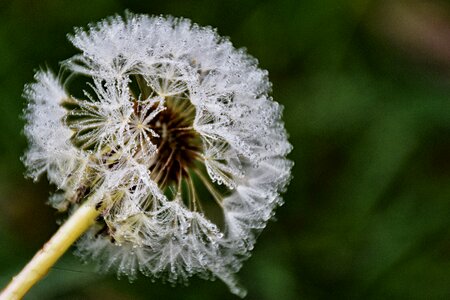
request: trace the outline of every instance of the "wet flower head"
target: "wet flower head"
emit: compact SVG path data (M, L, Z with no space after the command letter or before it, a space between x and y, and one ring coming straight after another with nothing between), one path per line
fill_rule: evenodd
M97 261L102 270L116 269L119 274L135 278L139 271L151 277L160 277L170 282L184 281L195 273L207 278L218 277L228 284L232 292L243 296L246 292L238 286L234 276L254 245L256 236L272 216L274 208L282 202L280 195L289 180L292 163L285 157L291 149L281 118L281 107L268 96L270 88L267 72L257 68L257 61L242 50L236 50L226 38L222 38L211 28L198 26L185 19L127 14L126 19L116 16L90 26L88 30L78 29L68 38L82 52L63 62L66 78L64 83L49 71L38 71L35 76L36 82L26 86L25 95L29 102L25 115L27 120L25 131L31 145L23 159L34 179L44 172L59 190L49 200L58 210L70 212L89 198L103 211L96 223L77 244L79 256Z

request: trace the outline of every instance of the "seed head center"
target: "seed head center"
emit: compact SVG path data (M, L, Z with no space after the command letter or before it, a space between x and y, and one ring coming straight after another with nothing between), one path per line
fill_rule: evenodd
M177 182L188 175L189 170L195 168L196 163L201 157L202 146L200 136L193 128L193 122L195 115L195 107L188 100L172 99L168 98L166 101L166 108L162 111L149 122L148 126L155 132L157 136L151 136L151 142L157 146L155 163L149 168L154 180L163 188L172 185L176 185ZM190 103L179 103L181 102L188 102Z

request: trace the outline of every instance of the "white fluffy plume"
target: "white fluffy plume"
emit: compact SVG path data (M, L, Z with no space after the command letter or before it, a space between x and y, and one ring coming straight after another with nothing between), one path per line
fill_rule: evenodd
M83 93L74 93L70 80L64 87L50 71L37 71L35 83L25 86L25 97L30 101L25 113L27 121L25 132L30 142L24 161L32 178L44 173L61 191L52 196L51 203L60 210L76 207L88 198L93 198L105 208L98 222L78 243L78 252L82 257L95 260L103 270L116 269L119 274L135 278L139 271L151 277L162 277L170 282L184 281L195 273L207 278L218 277L228 284L233 293L244 296L246 291L239 287L234 276L253 247L257 235L271 217L275 208L282 202L280 195L289 181L292 163L285 157L291 150L281 117L282 107L268 96L271 87L266 71L259 69L256 60L243 50L234 48L228 39L220 37L213 28L197 26L186 19L127 14L125 18L115 16L83 29L79 28L68 38L82 52L63 62L64 67L85 82Z

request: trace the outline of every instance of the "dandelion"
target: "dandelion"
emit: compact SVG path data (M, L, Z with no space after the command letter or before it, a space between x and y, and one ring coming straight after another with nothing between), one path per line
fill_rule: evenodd
M68 212L69 218L55 236L6 289L3 294L20 298L76 239L77 253L82 259L95 261L102 271L116 270L119 276L127 276L133 279L140 273L172 283L183 282L195 274L210 279L218 277L225 282L233 293L244 297L245 291L237 282L235 275L253 247L258 234L273 215L274 208L282 203L280 195L289 181L292 163L285 157L291 150L281 117L282 107L268 96L271 87L267 73L257 67L257 61L241 49L235 49L228 39L220 37L211 27L200 27L186 19L127 14L125 18L116 16L89 26L88 31L78 27L68 39L82 52L62 63L67 77L64 84L51 71L37 71L34 82L26 86L24 94L29 101L25 114L27 124L24 131L31 145L23 158L29 174L34 179L45 173L51 183L57 185L57 191L49 201L58 210ZM62 249L60 254L47 254L55 248ZM36 262L43 256L53 257L40 263Z

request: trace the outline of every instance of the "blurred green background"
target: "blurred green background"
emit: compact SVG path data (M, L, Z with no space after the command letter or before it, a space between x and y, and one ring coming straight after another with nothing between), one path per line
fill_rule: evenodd
M276 218L261 235L251 257L239 274L242 284L249 289L248 299L450 299L450 1L311 0L245 1L130 1L82 0L76 1L24 0L18 1L0 0L0 285L4 285L56 230L58 217L52 208L44 204L51 189L44 180L36 184L23 178L24 167L19 160L27 143L22 133L23 121L20 117L25 104L21 96L24 83L32 81L33 71L43 65L58 71L58 62L76 53L65 37L76 26L82 26L127 9L137 13L168 14L187 17L200 24L217 27L221 35L229 36L235 46L247 48L270 73L274 98L285 106L284 118L294 149L290 156L295 162L291 184L285 196L285 205L278 209ZM68 252L43 281L33 288L27 299L234 299L223 283L192 279L189 286L172 287L143 277L134 283L95 273L92 266L82 264Z

